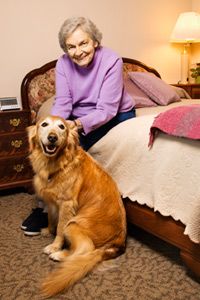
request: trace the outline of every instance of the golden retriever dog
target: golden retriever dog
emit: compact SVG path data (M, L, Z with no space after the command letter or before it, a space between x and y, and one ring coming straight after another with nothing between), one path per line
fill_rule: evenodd
M35 193L47 203L48 207L48 229L50 233L56 233L53 243L44 248L44 252L52 259L56 261L62 261L59 267L49 274L42 285L42 292L45 297L50 297L69 287L84 276L102 261L114 258L123 253L125 249L126 235L126 220L124 207L116 184L113 180L100 166L94 159L79 146L77 128L67 121L59 117L49 116L38 121L36 125L28 127L28 134L30 150L30 160L35 173L34 180ZM62 248L65 243L69 244L69 248Z

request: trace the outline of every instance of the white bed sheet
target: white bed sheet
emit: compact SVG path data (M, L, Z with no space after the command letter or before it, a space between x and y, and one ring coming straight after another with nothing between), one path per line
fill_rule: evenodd
M184 233L188 235L193 242L200 243L200 182L200 141L178 138L160 133L155 140L152 149L148 149L149 131L150 127L158 111L157 110L148 115L146 114L124 122L115 127L103 137L100 141L90 148L89 153L107 170L117 183L123 197L129 197L131 201L136 201L140 204L144 204L165 216L172 216L175 220L179 220L186 226ZM196 100L187 101L187 104L200 102ZM168 108L164 106L165 111ZM162 111L163 107L159 107Z

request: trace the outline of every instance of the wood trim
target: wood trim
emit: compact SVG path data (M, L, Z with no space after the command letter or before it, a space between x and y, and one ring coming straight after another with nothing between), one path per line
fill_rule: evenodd
M143 68L149 72L154 73L157 77L161 78L161 77L157 70L139 61L134 59L128 58L123 57L122 59L124 63L128 63L133 64L139 66Z
M57 60L54 60L38 68L33 70L28 73L27 73L22 82L21 87L21 93L22 105L24 109L30 109L29 105L28 92L28 87L32 79L36 77L38 75L43 74L52 68L54 68L56 65Z

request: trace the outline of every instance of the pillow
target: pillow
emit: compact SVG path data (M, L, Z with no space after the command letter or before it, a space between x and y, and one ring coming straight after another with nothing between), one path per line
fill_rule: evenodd
M37 115L36 120L37 121L41 118L45 117L51 114L51 108L53 104L55 96L54 94L52 97L51 97L43 103L38 111Z
M179 95L175 92L171 86L164 82L164 81L153 74L149 72L129 72L128 74L131 80L146 94L155 102L159 105L167 105L170 103L180 101L180 99Z
M157 104L150 99L142 90L138 88L136 84L131 80L127 74L126 74L124 78L124 85L125 89L132 98L135 105L134 107L137 108L148 107L157 106Z

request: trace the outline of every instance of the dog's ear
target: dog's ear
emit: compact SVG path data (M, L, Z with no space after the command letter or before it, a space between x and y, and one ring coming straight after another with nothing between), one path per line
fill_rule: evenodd
M79 138L78 131L77 127L74 122L70 121L65 121L67 125L69 133L68 134L68 148L75 149L79 144Z
M28 135L29 148L30 152L32 152L35 146L36 140L36 125L31 125L33 126L30 126L26 128Z

